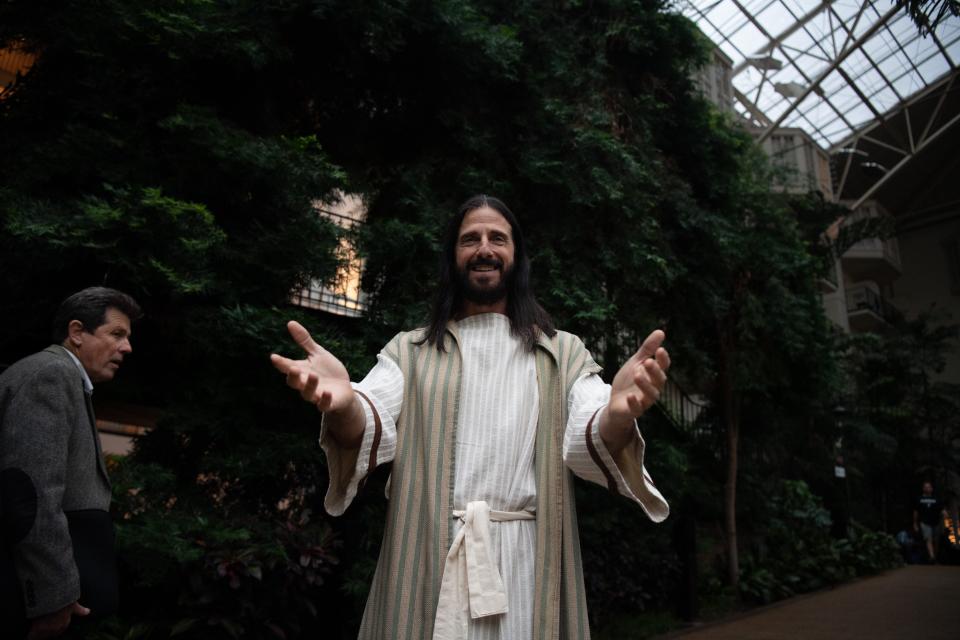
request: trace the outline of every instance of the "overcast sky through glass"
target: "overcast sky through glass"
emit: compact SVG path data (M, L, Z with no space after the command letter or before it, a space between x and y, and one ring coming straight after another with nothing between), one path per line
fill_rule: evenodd
M893 0L676 0L676 9L696 22L701 29L733 62L736 111L764 129L787 113L780 126L804 128L825 150L840 144L855 131L941 79L960 62L960 19L949 17L934 33L923 38L905 11L895 9ZM746 105L751 104L766 117L766 122L752 115Z

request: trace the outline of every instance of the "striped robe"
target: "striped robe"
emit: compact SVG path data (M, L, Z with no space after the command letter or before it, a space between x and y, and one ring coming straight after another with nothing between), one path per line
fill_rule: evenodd
M383 545L360 632L360 638L429 638L432 632L444 560L454 532L455 439L463 366L457 323L450 322L445 340L446 352L415 344L422 332L399 333L379 355L395 364L403 374L402 407L383 407L375 396L357 386L371 425L360 452L339 450L324 433L320 440L328 456L331 478L326 504L333 516L343 512L356 493L359 478L369 474L379 462L394 460L388 491L390 506ZM561 331L551 339L541 335L534 353L540 410L536 425L535 461L537 516L532 627L535 638L589 638L571 474L564 468L563 449L569 395L576 382L600 370L578 338ZM582 420L580 449L587 468L573 466L579 475L600 483L637 501L655 522L667 516L667 505L642 468L643 442L638 436L614 461L601 442L593 421L599 406ZM396 431L383 428L381 417L397 413Z

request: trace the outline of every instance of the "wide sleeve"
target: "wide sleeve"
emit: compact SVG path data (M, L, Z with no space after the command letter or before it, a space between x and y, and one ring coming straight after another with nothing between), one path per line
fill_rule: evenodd
M563 455L566 466L579 477L606 487L612 492L626 497L639 505L653 522L660 522L669 515L669 506L657 488L643 464L645 444L639 430L635 425L635 437L614 459L601 438L599 430L599 416L610 400L610 388L595 372L580 377L572 387L568 395L568 419L564 435Z
M361 382L352 384L365 414L365 424L364 435L359 449L346 449L337 444L321 421L320 445L327 457L330 481L324 502L325 509L332 516L341 516L351 503L365 480L377 466L394 461L397 437L396 422L402 404L404 381L402 372L393 360L381 353L375 366Z
M0 435L0 460L5 528L11 539L14 563L24 597L27 618L32 618L54 612L78 600L80 596L80 581L67 520L62 507L71 436L74 426L80 421L87 421L82 385L61 368L71 363L44 365L10 397Z

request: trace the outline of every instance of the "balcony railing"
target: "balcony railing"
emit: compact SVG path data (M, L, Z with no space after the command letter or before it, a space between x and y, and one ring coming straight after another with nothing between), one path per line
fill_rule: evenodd
M672 380L668 380L659 400L659 406L671 421L685 430L690 430L694 428L702 414L709 407L708 403L697 399L689 395L677 384Z
M843 258L870 258L875 257L884 259L899 268L901 264L898 241L894 238L883 239L877 238L867 238L854 243L845 253Z
M831 258L826 273L824 273L820 280L821 293L835 293L838 289L839 276L836 259Z
M841 244L846 247L842 252L843 271L856 281L868 280L876 282L890 282L900 277L902 270L898 241L894 234L894 218L876 201L868 201L845 218L841 230ZM848 239L858 241L848 244Z
M332 282L326 283L314 281L300 291L293 292L292 301L297 305L349 317L361 317L367 309L367 295L359 288L364 265L348 237L341 237L339 246L334 250L340 264ZM358 196L341 193L332 206L328 206L318 201L315 205L318 214L344 229L350 229L364 221L366 213L362 200Z
M866 285L858 285L847 288L847 310L851 315L868 311L888 323L892 322L898 315L897 309L874 289Z

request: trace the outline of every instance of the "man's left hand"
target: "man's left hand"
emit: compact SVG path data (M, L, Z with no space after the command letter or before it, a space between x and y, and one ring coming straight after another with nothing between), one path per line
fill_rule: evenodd
M656 329L644 341L640 348L618 371L612 383L610 402L600 418L600 434L610 453L614 455L629 443L633 436L633 421L647 411L659 398L665 386L670 365L670 358L667 350L661 346L665 338L664 332Z
M73 602L60 610L32 619L30 630L26 640L43 640L59 636L66 632L72 621L72 616L89 616L90 610L77 602Z

